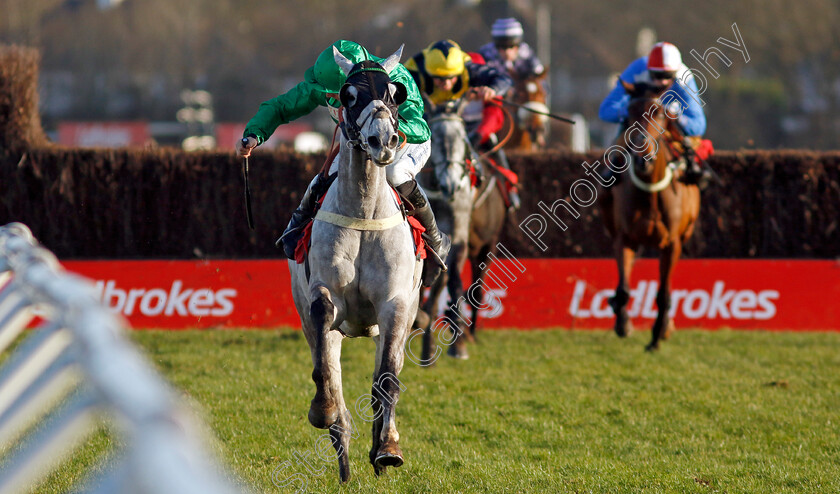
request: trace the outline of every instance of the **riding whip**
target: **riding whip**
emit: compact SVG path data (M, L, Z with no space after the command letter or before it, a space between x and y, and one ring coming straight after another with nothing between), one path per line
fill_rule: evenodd
M251 230L254 230L254 226L251 205L251 197L249 181L249 165L248 156L245 155L243 163L243 170L245 190L245 194L246 212L248 225ZM249 143L248 138L243 138L242 143L243 147L247 147Z
M573 124L577 123L573 120L550 113L539 111L522 104L515 103L511 101L506 100L502 100L502 103L519 108L521 108L527 111L559 120L568 123Z

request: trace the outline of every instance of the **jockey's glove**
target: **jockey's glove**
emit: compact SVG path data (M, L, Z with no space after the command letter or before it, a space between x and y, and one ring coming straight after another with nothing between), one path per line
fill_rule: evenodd
M250 135L245 138L236 140L235 149L238 157L244 158L249 156L251 152L258 144L257 140L255 136ZM247 144L243 142L247 140Z

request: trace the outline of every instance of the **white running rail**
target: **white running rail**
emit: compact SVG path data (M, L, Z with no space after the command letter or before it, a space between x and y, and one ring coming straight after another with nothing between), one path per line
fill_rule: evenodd
M166 382L158 375L126 338L123 323L97 301L91 282L62 270L52 252L38 246L29 229L19 222L0 227L0 353L6 350L32 321L35 314L44 319L1 365L0 375L0 493L30 492L65 458L77 450L88 435L105 426L117 431L119 448L102 473L75 488L74 492L149 494L225 494L245 491L209 456L203 427L186 409Z

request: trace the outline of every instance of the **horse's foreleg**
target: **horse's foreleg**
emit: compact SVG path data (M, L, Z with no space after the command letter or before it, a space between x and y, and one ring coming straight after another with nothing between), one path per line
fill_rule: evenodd
M399 435L396 426L395 410L402 386L398 378L404 362L404 353L409 321L406 305L397 301L379 309L378 321L380 329L380 334L377 340L377 363L371 395L381 404L380 425L377 437L376 423L374 427L373 447L370 456L377 474L389 466L398 467L403 464L402 453L398 443Z
M386 467L378 465L376 461L381 443L381 434L383 427L383 412L376 385L378 372L381 365L381 334L373 337L376 347L376 354L375 369L373 375L373 379L374 385L371 392L371 409L370 409L372 420L372 446L369 452L369 459L374 468L375 474L378 476L385 472Z
M330 332L334 319L334 305L331 299L329 291L322 285L312 290L310 310L310 318L313 327L310 344L312 353L313 367L312 378L316 386L316 393L311 403L308 419L314 427L323 429L328 428L338 420L339 412L338 398L335 393L341 391L340 356L341 335L337 332Z
M620 235L614 241L614 246L618 268L619 278L616 290L615 295L609 299L609 304L613 310L616 316L614 330L619 337L627 337L632 331L632 325L626 307L630 297L629 290L629 282L633 264L635 257L635 249L625 245Z
M679 240L675 240L668 246L661 250L659 264L660 284L656 299L658 312L657 317L652 329L652 340L646 348L649 351L658 350L660 340L665 340L675 328L669 314L671 303L670 295L671 293L671 281L673 272L681 253L681 244Z
M350 478L349 448L351 437L356 437L358 434L355 428L351 414L347 409L342 396L339 390L339 406L340 414L338 419L330 428L330 438L335 449L339 467L339 473L341 482L347 482Z

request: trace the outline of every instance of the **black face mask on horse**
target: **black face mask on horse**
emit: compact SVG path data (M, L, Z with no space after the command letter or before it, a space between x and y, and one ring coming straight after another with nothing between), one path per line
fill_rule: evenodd
M403 84L391 80L386 70L379 64L370 60L366 60L353 66L339 95L342 105L347 111L348 121L342 122L341 127L346 137L352 143L370 153L374 149L391 143L381 143L370 137L367 142L360 142L359 137L361 127L378 112L377 108L387 109L390 113L393 127L398 130L398 106L406 100L407 90ZM370 102L378 102L373 107L369 108ZM368 114L362 114L367 110Z

